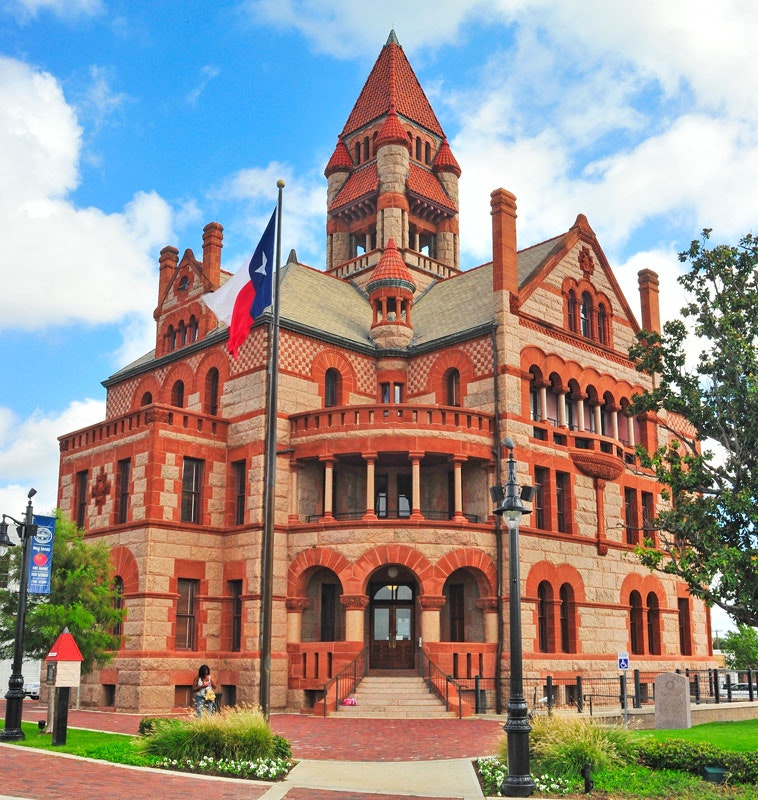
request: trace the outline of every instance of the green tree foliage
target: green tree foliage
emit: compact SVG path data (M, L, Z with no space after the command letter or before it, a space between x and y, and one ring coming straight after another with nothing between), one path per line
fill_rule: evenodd
M83 532L57 512L50 595L27 595L27 612L24 639L24 657L30 659L44 658L61 632L68 626L83 656L82 672L86 674L96 665L108 663L119 644L119 637L113 633L123 618L124 612L118 606L116 594L113 587L108 547L104 544L85 540ZM8 582L0 591L0 657L9 659L13 655L18 599L18 582L23 548L16 546L2 557L7 566Z
M727 667L735 670L758 669L758 632L755 628L744 625L738 625L736 631L729 631L721 637L721 649L725 656Z
M688 302L681 311L682 318L665 323L662 334L642 330L630 354L638 363L638 369L654 377L655 388L635 398L633 412L656 412L662 425L669 428L675 437L671 444L651 453L641 452L643 465L654 470L672 506L656 518L659 537L658 547L644 546L638 550L642 563L686 580L693 594L724 609L738 624L758 625L758 404L758 238L746 234L737 245L708 246L710 229L678 257L690 269L678 279L687 292ZM690 320L700 345L693 352L685 321Z

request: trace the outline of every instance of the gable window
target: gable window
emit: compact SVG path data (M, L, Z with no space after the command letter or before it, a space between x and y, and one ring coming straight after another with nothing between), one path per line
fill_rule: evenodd
M196 650L196 614L197 596L199 589L199 581L192 579L184 579L180 578L177 582L177 589L178 593L175 632L175 646L177 650Z
M200 520L201 508L201 495L204 461L195 458L185 457L183 463L181 509L181 521L198 524Z
M578 322L577 318L578 314L578 304L575 290L571 289L568 294L567 307L568 327L570 331L576 333L578 329Z
M86 522L87 498L88 474L87 469L76 473L75 486L75 500L74 504L75 512L75 520L77 527L83 529Z
M600 343L606 345L609 343L608 328L608 318L605 304L601 303L598 305L597 324L598 339Z
M325 378L325 394L324 401L325 407L333 407L341 404L340 389L340 380L341 376L338 370L334 368L330 368L326 371Z
M458 407L460 406L460 374L458 370L454 368L447 370L446 381L447 405Z
M592 299L589 292L584 292L581 297L580 314L580 326L582 337L591 338L592 334L592 323L591 319L592 313Z
M130 501L131 460L127 458L119 461L117 467L116 517L116 524L127 523Z

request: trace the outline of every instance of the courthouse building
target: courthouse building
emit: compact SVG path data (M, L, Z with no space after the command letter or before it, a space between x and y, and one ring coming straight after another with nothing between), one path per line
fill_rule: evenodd
M625 297L587 218L581 213L549 240L517 247L516 197L501 187L491 193L492 258L481 266L460 264L458 165L442 127L393 32L381 51L341 132L326 168L326 263L317 268L299 263L293 250L281 270L271 629L271 709L308 710L329 678L363 652L369 671L403 674L427 658L453 678L509 676L507 547L489 490L505 482L504 437L514 440L519 483L536 487L529 514L522 519L520 549L524 678L618 677L618 652L629 652L632 667L650 673L713 666L709 612L677 578L647 571L633 554L661 503L661 488L635 457L635 445L656 448L667 435L655 414L630 415L630 399L650 384L627 357L638 329L660 330L657 275L646 269L638 274L639 297ZM164 712L190 703L190 686L200 663L210 664L228 702L256 703L259 697L267 363L273 318L270 309L257 319L236 360L226 354L227 332L200 298L224 284L222 224L211 222L202 231L202 254L166 246L159 255L155 350L106 379L106 419L60 438L59 506L93 539L107 543L126 615L114 661L83 679L82 703L132 712Z

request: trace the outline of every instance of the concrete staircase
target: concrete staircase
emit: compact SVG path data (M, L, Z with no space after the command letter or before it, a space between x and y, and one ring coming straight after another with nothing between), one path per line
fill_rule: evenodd
M430 693L422 678L415 676L368 676L363 678L355 693L356 706L339 706L338 715L365 718L452 718L457 715L453 712L447 712L443 704L434 694Z

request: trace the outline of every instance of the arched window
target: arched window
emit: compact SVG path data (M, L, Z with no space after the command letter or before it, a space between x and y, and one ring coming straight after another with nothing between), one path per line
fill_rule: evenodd
M591 318L592 314L592 299L589 292L583 292L581 298L580 314L581 334L587 338L591 338L592 334L592 322Z
M184 405L184 383L180 380L174 383L171 394L171 405L182 408Z
M648 641L649 653L656 655L661 654L660 617L659 601L657 596L654 592L650 592L647 596L647 617Z
M429 142L425 142L425 150L424 159L426 164L429 165L431 164L431 146Z
M608 317L606 308L604 303L599 303L597 314L597 329L598 339L600 343L605 345L609 344L608 327Z
M642 614L642 601L639 592L635 590L631 592L630 597L629 621L630 623L630 651L634 654L644 654Z
M578 306L576 293L572 288L568 294L567 307L568 327L570 331L577 332L578 328L578 323L577 316Z
M325 407L333 407L341 404L341 375L337 369L333 368L329 368L326 372L325 377L325 388L324 403Z
M530 409L530 419L533 421L542 421L542 415L540 387L542 377L537 367L532 367L529 372L531 377L529 389Z
M361 145L360 141L356 141L354 148L354 161L356 165L361 164Z
M145 392L141 398L140 405L143 406L150 405L153 401L151 392Z
M369 137L365 135L363 143L363 160L368 161L370 157L369 152Z
M189 342L193 342L197 341L198 337L199 327L197 318L193 314L190 318L188 328L188 338Z
M559 596L560 598L560 628L561 652L568 653L575 652L576 644L575 618L574 611L574 596L573 589L570 584L564 583L560 588Z
M416 160L421 161L422 157L422 141L420 137L417 137L415 141L415 154Z
M554 650L552 640L552 627L550 623L550 616L552 609L553 592L552 587L547 581L542 581L538 587L538 644L540 652L551 652Z
M120 612L124 609L124 586L123 579L119 576L115 576L112 583L113 595L112 601L114 609ZM115 636L121 637L123 632L123 616L116 620L110 632Z
M446 397L447 405L458 407L461 405L460 396L460 374L457 368L450 368L446 374Z
M166 335L166 343L167 351L172 352L175 348L175 331L173 325L169 325Z
M178 331L178 342L179 346L184 346L187 342L187 331L185 323L182 319L179 324Z
M219 373L218 369L214 367L209 370L206 376L205 385L205 407L206 413L213 415L218 415L219 411Z

